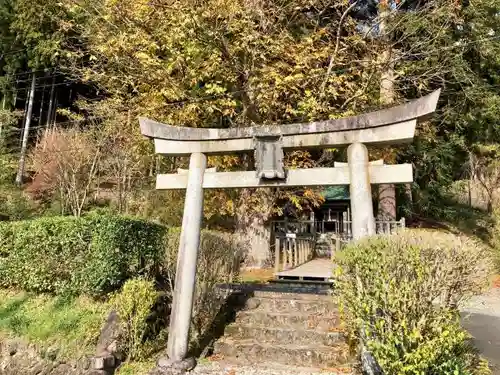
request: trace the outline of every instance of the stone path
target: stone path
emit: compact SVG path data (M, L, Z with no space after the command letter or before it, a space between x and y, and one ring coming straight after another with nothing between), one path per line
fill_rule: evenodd
M461 307L463 322L464 327L469 331L474 338L475 345L489 362L492 367L493 375L500 375L500 288L496 288L491 290L484 295L476 297ZM191 374L196 375L339 375L352 374L348 368L328 369L315 369L264 363L257 364L239 365L227 362L222 359L213 361L202 361Z
M494 288L487 293L481 296L475 297L461 308L464 326L474 338L474 342L476 346L490 363L493 369L493 375L500 375L500 288Z
M351 373L350 365L352 361L347 344L339 326L340 322L338 307L330 293L330 286L323 283L318 284L297 282L293 284L285 283L256 286L252 285L235 292L235 305L238 309L234 322L225 327L224 335L214 345L214 357L209 361L201 361L191 374L198 375L338 375Z
M199 364L190 374L197 375L344 375L351 374L351 371L347 369L346 370L340 369L338 371L325 369L321 370L317 369L283 366L274 365L270 366L265 365L255 366L237 366L221 362L216 361L212 362L204 362Z

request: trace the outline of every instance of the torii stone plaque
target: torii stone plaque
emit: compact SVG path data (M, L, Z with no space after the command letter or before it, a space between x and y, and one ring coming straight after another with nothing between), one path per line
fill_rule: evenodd
M203 189L220 188L350 185L353 238L358 239L375 233L375 222L372 205L371 184L408 183L413 181L412 164L385 165L381 162L369 163L367 145L393 145L411 142L414 137L417 122L425 119L435 111L440 93L439 89L427 96L396 107L353 117L324 121L274 126L259 126L243 128L217 129L175 127L140 117L141 133L154 139L156 153L174 156L190 155L189 171L176 174L157 175L156 189L186 189L186 194L177 266L177 270L167 349L168 358L159 361L160 368L177 367L186 359L192 310L203 207ZM326 148L348 146L348 163L332 168L295 169L286 171L283 165L283 151L288 150L317 147ZM255 152L257 171L218 172L206 170L206 155L231 153L236 152Z

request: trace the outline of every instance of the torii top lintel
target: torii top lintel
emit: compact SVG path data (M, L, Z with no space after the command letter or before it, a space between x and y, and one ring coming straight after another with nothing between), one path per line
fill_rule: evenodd
M139 118L142 134L155 140L156 153L171 155L187 155L195 152L212 153L225 153L255 150L254 138L265 136L281 136L282 148L291 149L310 147L335 147L344 146L356 142L379 145L396 144L411 142L414 136L417 122L424 120L435 111L441 90L437 90L426 96L395 107L352 117L330 120L282 125L262 126L223 129L219 128L192 128L167 125L145 118Z

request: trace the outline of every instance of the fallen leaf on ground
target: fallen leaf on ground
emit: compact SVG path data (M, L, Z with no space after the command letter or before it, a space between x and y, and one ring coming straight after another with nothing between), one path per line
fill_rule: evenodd
M500 288L500 275L498 275L494 277L493 282L493 288Z
M341 374L350 374L352 373L352 369L347 367L335 367L331 368L323 368L322 367L321 372L325 372L329 373L334 372Z
M223 359L223 356L221 355L215 354L207 358L208 360L212 362L219 361Z

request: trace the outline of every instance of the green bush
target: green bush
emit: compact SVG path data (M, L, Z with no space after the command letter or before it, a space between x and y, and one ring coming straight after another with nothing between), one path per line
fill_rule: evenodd
M131 279L125 283L121 292L115 295L113 299L113 303L120 319L121 331L121 341L124 346L123 350L126 354L128 358L134 360L139 359L146 355L145 351L147 346L144 345L144 340L148 330L148 319L159 295L155 288L154 282L142 279Z
M404 231L396 235L370 238L347 246L338 256L338 276L337 291L344 315L347 330L354 343L358 343L372 353L386 375L415 374L471 374L488 373L481 366L481 361L469 343L469 337L460 325L457 303L480 291L487 283L491 269L487 251L471 240L440 232L414 231Z
M156 274L163 251L163 237L166 231L162 226L127 217L93 214L82 218L66 217L47 217L29 221L9 222L0 223L0 286L21 288L27 291L100 295L118 288L129 278L141 275L151 276Z

